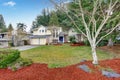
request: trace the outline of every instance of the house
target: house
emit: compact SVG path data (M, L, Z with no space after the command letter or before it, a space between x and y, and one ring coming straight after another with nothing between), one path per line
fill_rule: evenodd
M42 26L38 26L40 27L34 29L32 35L30 37L30 41L31 45L42 45L51 44L64 43L65 41L65 34L63 34L62 29L61 27L51 26L53 27L47 27L40 25Z
M40 27L34 29L32 35L30 37L30 44L33 45L44 45L48 43L48 44L52 42L51 38L51 34L50 30L46 29L48 28L41 25Z
M9 47L9 42L11 41L8 37L8 33L0 33L0 48Z
M80 42L84 41L84 36L80 33L77 32L74 28L70 28L68 31L68 37L71 38L69 37L74 36L76 40L76 42ZM69 39L68 42L70 42Z
M54 26L51 27L52 26L48 27L48 30L50 30L51 34L52 43L54 44L59 43L64 43L65 41L65 35L63 31L62 33L62 27L58 27Z
M22 31L14 30L12 32L11 39L14 46L20 46L29 45L30 44L29 40L30 42L30 37L29 39L30 33L25 32L27 31Z
M67 43L69 39L68 34L67 32L60 32L59 35L59 43Z
M41 25L40 27L39 25L39 27L32 30L33 33L32 34L30 37L30 44L33 45L39 45L54 44L61 43L70 42L69 39L70 36L75 36L76 40L76 42L80 42L83 41L83 37L84 39L83 35L77 32L76 32L74 28L72 28L67 32L68 31L64 32L63 32L61 27L51 26L53 27L49 26L51 27L46 27Z

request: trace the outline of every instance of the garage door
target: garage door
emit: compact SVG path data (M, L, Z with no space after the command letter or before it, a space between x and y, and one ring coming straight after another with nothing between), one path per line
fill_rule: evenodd
M46 45L46 38L40 38L40 45Z
M31 39L31 45L40 45L39 39Z

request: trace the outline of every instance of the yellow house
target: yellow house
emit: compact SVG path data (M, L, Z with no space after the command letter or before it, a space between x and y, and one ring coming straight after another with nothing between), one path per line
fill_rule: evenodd
M32 35L31 37L30 35L30 41L31 45L41 45L52 44L63 43L68 42L68 38L67 40L68 36L68 34L64 32L62 32L62 27L53 26L45 27L41 25L42 26L38 26L40 27L34 29Z
M52 42L52 37L51 39L52 35L51 37L51 31L46 28L48 27L45 27L41 25L42 26L37 27L39 28L34 29L31 37L29 38L31 38L30 41L31 45L44 45L48 44Z

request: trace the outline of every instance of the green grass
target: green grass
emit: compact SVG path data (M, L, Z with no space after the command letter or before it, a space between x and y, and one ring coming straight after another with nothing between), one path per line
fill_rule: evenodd
M75 64L80 62L83 59L88 60L92 60L92 56L90 47L86 46L76 47L72 47L68 45L59 46L55 46L51 45L49 46L39 46L39 47L28 50L21 52L21 57L24 58L30 59L35 63L44 63L48 64L49 67L63 67L69 65ZM109 54L105 52L98 50L97 49L97 53L99 60L108 59L112 58L114 56L111 54Z

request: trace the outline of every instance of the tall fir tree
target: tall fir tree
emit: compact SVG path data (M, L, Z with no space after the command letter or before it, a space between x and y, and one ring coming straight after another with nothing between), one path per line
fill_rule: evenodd
M12 24L9 24L8 28L9 36L12 36L12 31L14 30Z
M7 30L4 20L3 16L1 14L0 17L0 32L6 32Z
M51 26L59 26L58 18L57 14L53 11L51 13L49 24Z

